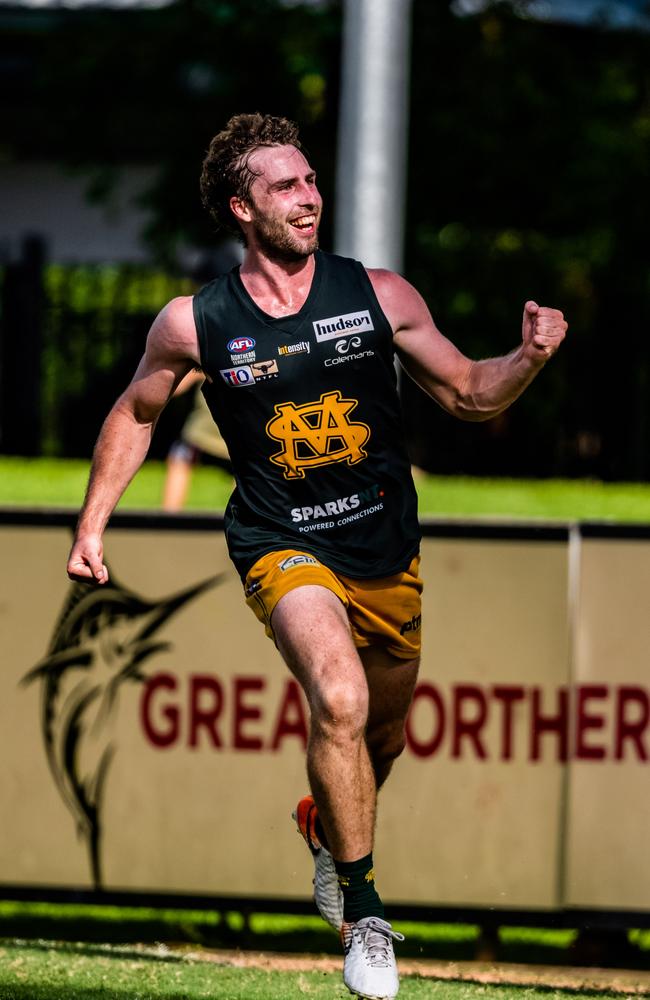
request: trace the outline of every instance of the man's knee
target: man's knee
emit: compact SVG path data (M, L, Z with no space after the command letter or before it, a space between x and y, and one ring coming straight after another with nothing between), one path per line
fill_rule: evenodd
M349 739L361 739L366 729L368 713L368 694L367 687L360 683L354 684L343 679L319 686L311 701L312 729L334 738L340 736Z

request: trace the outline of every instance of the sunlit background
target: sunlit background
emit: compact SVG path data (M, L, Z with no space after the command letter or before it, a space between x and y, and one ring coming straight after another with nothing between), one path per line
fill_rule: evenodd
M406 201L400 250L403 271L424 294L440 328L473 357L503 353L517 344L522 306L527 297L563 309L571 322L571 344L513 409L489 424L469 428L445 415L404 378L403 395L413 461L432 473L646 480L650 473L650 349L648 335L650 276L647 246L650 134L650 15L642 0L413 1L408 59L407 141L404 150ZM336 250L335 206L345 196L336 158L341 156L343 5L335 0L194 0L97 3L36 1L0 4L0 266L2 273L0 451L6 455L89 456L103 416L136 365L151 318L170 296L189 292L231 262L232 248L224 247L201 208L197 187L201 160L210 138L234 111L262 110L298 119L327 203L321 245ZM181 403L163 416L151 454L163 458L183 416Z

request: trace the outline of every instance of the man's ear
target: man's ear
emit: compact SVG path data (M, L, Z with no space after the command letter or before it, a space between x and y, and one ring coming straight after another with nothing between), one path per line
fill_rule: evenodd
M236 196L232 196L229 203L231 209L236 219L240 222L252 222L252 217L248 203L244 200Z

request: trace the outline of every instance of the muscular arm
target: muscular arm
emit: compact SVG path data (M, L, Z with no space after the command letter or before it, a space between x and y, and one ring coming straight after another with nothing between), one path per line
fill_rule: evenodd
M469 360L438 330L423 299L411 285L398 275L387 271L373 270L368 273L380 303L393 328L395 348L402 364L414 381L451 414L465 420L478 421L489 419L506 409L523 391L559 347L567 328L562 312L527 302L524 311L521 344L505 356L479 361Z
M192 312L191 298L179 298L171 301L156 318L148 336L144 355L129 386L117 401L106 418L95 446L88 486L68 563L68 574L72 579L105 583L109 577L103 561L102 535L111 514L124 491L146 457L158 416L187 372L199 363L199 352Z

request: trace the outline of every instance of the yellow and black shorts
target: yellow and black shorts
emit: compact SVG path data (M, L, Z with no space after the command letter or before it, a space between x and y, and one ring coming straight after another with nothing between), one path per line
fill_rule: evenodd
M420 652L421 610L422 582L418 574L420 557L415 555L407 570L390 576L374 579L353 579L334 572L310 554L292 549L266 553L251 568L244 581L246 601L266 630L266 634L275 641L271 620L272 613L279 600L291 590L304 585L320 585L332 591L343 603L347 612L354 644L360 648L376 645L381 646L394 656L405 659L414 659Z

